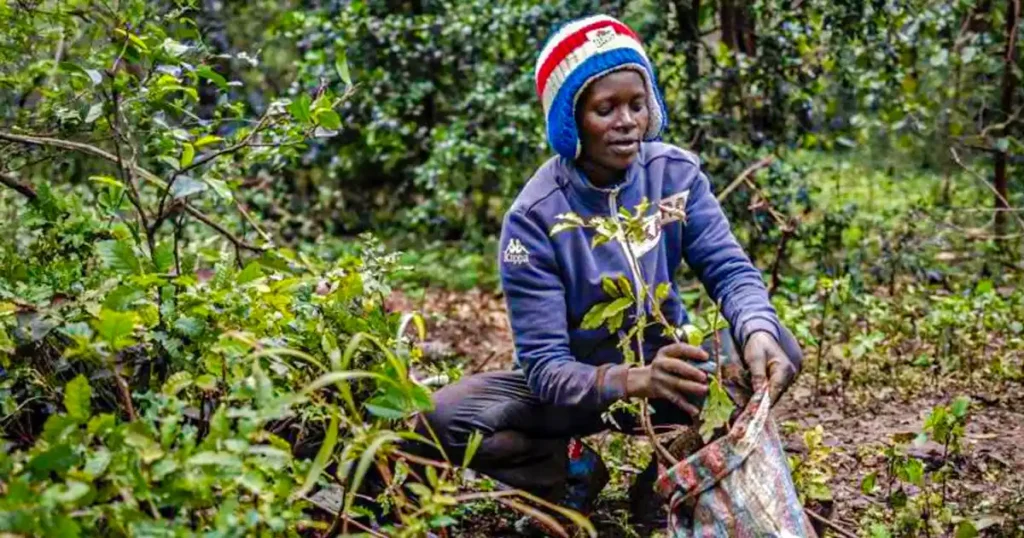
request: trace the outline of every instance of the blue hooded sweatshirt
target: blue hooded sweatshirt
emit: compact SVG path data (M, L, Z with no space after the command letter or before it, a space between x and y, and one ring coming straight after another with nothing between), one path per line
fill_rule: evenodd
M724 316L741 347L755 331L766 331L779 340L780 327L775 310L770 304L760 271L754 267L736 240L696 156L670 144L646 141L621 182L609 188L594 187L570 159L553 157L536 171L504 217L499 252L499 268L515 345L517 364L523 369L532 392L544 403L600 410L625 397L627 365L618 346L620 338L636 321L634 311L613 335L605 326L591 330L581 328L582 319L594 304L613 300L602 288L602 277L627 277L636 291L643 280L654 291L660 283L671 282L671 290L661 307L667 321L679 326L689 321L672 278L683 260L694 270L713 299L722 306ZM620 238L591 248L595 230L585 227L550 234L560 215L574 213L586 220L598 216L617 218L621 207L635 214L635 207L646 199L648 203L644 241L625 243ZM650 363L659 348L672 342L657 324L645 330L643 356ZM636 265L631 264L627 248L639 259ZM650 313L651 303L645 300L643 307Z

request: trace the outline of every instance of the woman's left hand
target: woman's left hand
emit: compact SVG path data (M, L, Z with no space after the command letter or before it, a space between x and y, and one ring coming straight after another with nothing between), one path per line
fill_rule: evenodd
M793 382L799 372L799 364L789 359L774 337L769 332L759 331L751 335L745 345L743 358L751 375L752 385L755 391L767 382L771 400L774 405Z

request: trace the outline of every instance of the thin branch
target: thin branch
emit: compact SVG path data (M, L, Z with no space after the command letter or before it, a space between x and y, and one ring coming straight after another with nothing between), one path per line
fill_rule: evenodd
M759 170L770 165L774 160L774 156L769 155L754 163L749 166L738 175L722 192L718 194L717 199L720 204L723 201L737 188L743 183L753 174Z
M56 138L39 136L23 135L0 131L0 139L30 145L56 147L84 153L102 158L113 163L119 162L116 156L100 148L89 144ZM165 185L164 181L154 174L140 167L135 163L130 163L131 168L143 178L158 185Z
M185 203L184 210L194 217L212 228L231 242L238 248L256 252L265 252L267 248L251 244L237 237L231 232L191 205Z
M31 145L56 147L80 152L99 157L114 163L119 163L118 157L104 150L89 144L54 138L23 135L0 131L0 140L6 140ZM253 245L237 237L225 228L200 211L189 204L185 203L184 208L188 213L209 226L230 241L238 248L259 252L265 251L266 248ZM142 178L161 187L166 188L166 183L156 175L141 167L136 162L130 162L128 167Z
M20 193L31 201L34 201L39 197L33 187L19 180L12 175L5 172L0 172L0 183Z
M804 512L812 519L819 522L828 527L836 533L844 538L858 538L855 534L845 529L837 523L823 517L812 510L805 508Z
M254 229L266 242L271 243L273 242L272 238L262 229L252 217L241 202L236 197L235 202L236 207L246 220Z
M950 152L954 161L963 169L989 189L1003 203L1005 207L1013 207L1002 194L982 176L965 165L956 151L955 148L950 148ZM1016 219L1021 228L1024 229L1024 219L1017 212L1010 212Z

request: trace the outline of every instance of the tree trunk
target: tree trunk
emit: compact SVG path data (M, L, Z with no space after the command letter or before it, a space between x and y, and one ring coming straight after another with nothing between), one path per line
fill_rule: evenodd
M686 110L690 124L696 126L701 113L700 93L701 89L699 82L701 75L699 61L700 41L699 15L701 4L700 0L674 0L676 19L680 41L684 44L685 66L687 82ZM699 151L702 137L698 137L695 141L694 150Z
M1020 0L1008 0L1006 10L1006 45L1004 51L1004 68L1002 76L1002 83L1000 105L1001 114L999 120L1003 122L1009 122L1012 111L1014 93L1016 89L1016 79L1014 71L1016 63L1016 37L1020 14ZM996 153L994 186L996 191L995 202L996 213L995 218L995 230L997 236L1005 235L1007 202L1009 197L1008 190L1007 171L1008 151L1004 149ZM1008 136L1010 129L1009 124L1004 124L995 135L999 138Z

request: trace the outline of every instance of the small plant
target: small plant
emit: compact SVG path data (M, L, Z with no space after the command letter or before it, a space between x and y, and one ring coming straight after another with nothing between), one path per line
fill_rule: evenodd
M630 266L635 273L632 280L625 275L602 278L602 289L610 300L595 304L584 316L580 326L585 329L594 329L604 326L610 333L619 335L619 346L626 364L642 366L643 360L635 351L643 348L643 335L650 326L660 326L664 335L678 343L684 340L691 345L699 346L710 336L714 340L713 357L716 362L715 374L709 376L709 393L701 410L699 432L705 443L727 425L736 407L722 383L719 330L727 326L716 308L705 315L699 327L695 325L675 326L666 319L660 307L671 291L671 282L660 282L652 289L644 276L633 246L642 242L647 236L650 223L647 213L651 203L645 198L631 212L622 206L615 215L591 217L588 221L573 212L557 216L559 221L549 232L552 236L567 230L586 228L593 230L592 248L614 241L621 242ZM661 445L651 427L647 400L643 399L639 411L641 421L659 456L667 463L675 463L676 458ZM629 402L616 402L605 416L618 409L637 411ZM629 314L634 315L634 323L624 332L620 330ZM685 215L679 215L684 223Z

